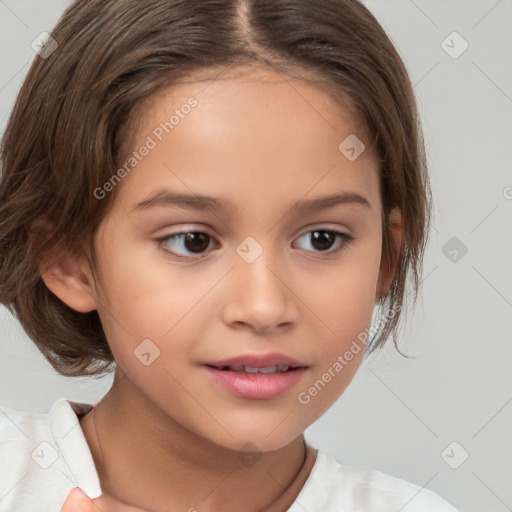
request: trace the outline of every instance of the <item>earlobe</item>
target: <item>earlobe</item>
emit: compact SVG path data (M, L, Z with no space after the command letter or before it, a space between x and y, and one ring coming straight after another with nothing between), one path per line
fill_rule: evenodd
M376 303L384 297L388 291L394 278L397 267L398 259L403 237L403 222L400 209L397 207L392 209L389 216L389 221L390 231L396 248L395 252L392 256L392 261L388 258L386 254L382 255L376 294Z

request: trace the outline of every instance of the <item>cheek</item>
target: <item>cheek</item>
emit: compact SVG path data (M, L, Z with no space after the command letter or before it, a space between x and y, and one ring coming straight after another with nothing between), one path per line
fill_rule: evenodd
M330 327L332 343L333 345L350 343L359 333L370 325L375 304L380 262L380 249L379 240L377 236L375 239L369 239L340 263L339 269L331 275L327 275L322 287L315 288L316 308L321 318L325 319L325 324ZM326 333L330 331L323 329Z
M107 338L116 359L121 364L131 365L134 353L143 340L149 339L160 353L159 362L178 360L185 357L185 352L193 349L201 331L205 326L205 318L215 315L215 311L210 311L209 306L211 299L208 294L219 280L219 273L205 270L193 270L185 266L171 265L163 255L159 255L156 248L147 247L131 250L127 249L138 246L119 242L112 244L112 249L102 263L101 303L98 309ZM172 345L172 355L167 352ZM179 346L188 341L188 346Z
M315 287L310 297L311 303L321 320L315 349L321 365L315 377L321 379L320 386L326 384L320 400L326 404L332 403L347 386L359 367L364 354L369 330L375 305L375 296L380 260L380 248L376 241L372 241L361 251L343 263L336 274L324 280L322 287Z
M348 386L356 373L362 361L366 347L367 335L371 322L374 305L374 296L371 285L365 288L356 286L358 282L357 277L353 276L346 283L346 287L335 295L332 301L326 301L322 309L323 313L322 317L329 329L322 326L322 335L316 337L311 352L315 352L316 366L310 380L298 391L297 398L301 410L308 422L312 422L319 418L340 396Z

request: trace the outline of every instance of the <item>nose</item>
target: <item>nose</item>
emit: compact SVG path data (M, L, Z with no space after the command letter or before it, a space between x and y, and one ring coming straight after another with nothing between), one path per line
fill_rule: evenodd
M277 268L275 264L270 257L270 250L265 250L254 262L248 263L236 255L235 265L230 274L230 283L222 312L224 322L231 327L252 330L259 333L268 333L275 330L279 331L290 328L297 323L299 312L297 297L293 291L293 283L289 283L288 273L284 272L281 267Z

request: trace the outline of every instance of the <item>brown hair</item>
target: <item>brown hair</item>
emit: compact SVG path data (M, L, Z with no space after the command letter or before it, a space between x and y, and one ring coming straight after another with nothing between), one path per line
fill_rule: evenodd
M14 313L27 333L58 373L69 376L102 375L115 363L96 311L85 313L74 311L48 290L40 275L39 264L51 261L62 248L74 254L94 254L93 235L116 196L117 186L100 202L92 192L106 182L117 169L136 105L191 72L262 63L290 75L294 69L317 75L352 103L371 138L372 148L380 162L380 183L383 212L383 257L397 265L392 284L380 303L386 321L368 345L366 355L383 345L390 333L399 352L395 337L410 269L414 279L414 303L417 297L430 216L430 191L420 124L412 86L403 63L389 38L372 14L358 0L146 0L78 0L66 10L51 34L59 46L47 57L36 56L18 96L2 140L0 195L0 301ZM404 231L399 251L392 240L388 216L394 207L401 209ZM35 228L45 218L55 229L45 241Z

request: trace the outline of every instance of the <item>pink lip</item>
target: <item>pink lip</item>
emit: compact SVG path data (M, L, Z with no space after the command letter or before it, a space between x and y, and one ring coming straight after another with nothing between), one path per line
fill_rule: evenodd
M205 367L212 379L236 395L251 399L262 400L266 400L274 398L286 392L296 385L306 371L306 367L298 368L281 373L269 374L237 372L228 370L222 370L208 366ZM261 364L254 367L264 367Z
M267 354L246 354L227 359L215 361L208 361L202 364L218 367L239 365L257 368L262 368L274 366L290 366L296 368L305 368L309 366L304 363L279 353L269 353Z

